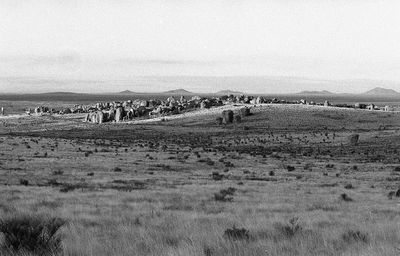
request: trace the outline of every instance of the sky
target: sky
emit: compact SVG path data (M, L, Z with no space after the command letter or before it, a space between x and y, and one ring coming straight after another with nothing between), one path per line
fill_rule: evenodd
M330 90L336 92L358 92L370 89L370 84L323 83L327 80L361 80L390 81L391 89L400 90L400 1L394 0L233 0L131 0L0 0L0 91L7 92L58 91L62 90L85 92L99 91L109 92L121 89L136 91L152 91L174 89L178 86L197 91L230 89L254 92L288 92L304 90ZM207 84L191 83L189 79L184 79L185 83L154 83L145 83L146 76L157 77L213 77L235 76L264 77L285 81L300 78L302 83L268 83L262 84L217 83ZM382 87L389 83L382 81Z

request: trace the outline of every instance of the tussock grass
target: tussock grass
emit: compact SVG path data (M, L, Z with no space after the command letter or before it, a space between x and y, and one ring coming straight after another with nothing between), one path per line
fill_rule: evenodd
M60 228L67 222L59 218L56 218L21 214L23 215L18 214L18 215L6 217L0 219L0 232L3 236L1 247L4 253L9 253L13 254L17 253L22 254L44 255L58 255L62 250L62 241L59 232Z

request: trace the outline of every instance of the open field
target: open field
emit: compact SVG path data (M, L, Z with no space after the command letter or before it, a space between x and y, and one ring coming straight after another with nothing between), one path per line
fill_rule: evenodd
M299 105L272 105L265 104L252 107L252 114L237 124L217 125L215 120L224 108L238 109L234 105L144 122L94 124L82 122L83 114L0 118L0 216L4 218L20 214L60 217L67 222L59 230L63 255L216 255L400 255L400 194L396 195L400 182L400 113ZM350 143L348 137L359 133L359 143ZM0 242L4 240L0 233Z

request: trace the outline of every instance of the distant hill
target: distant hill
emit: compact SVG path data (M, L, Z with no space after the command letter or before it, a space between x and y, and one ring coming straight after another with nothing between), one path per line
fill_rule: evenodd
M182 95L193 94L195 93L188 91L184 89L174 89L176 90L171 90L163 92L165 94L178 94Z
M126 90L119 92L119 94L137 94L134 92L129 90Z
M230 90L226 89L228 90L222 90L215 93L215 94L222 95L240 95L244 94L243 92Z
M321 90L323 91L302 91L297 94L312 95L331 95L335 94L331 92L326 90Z
M369 95L397 95L400 93L392 89L388 89L380 87L377 87L364 93L362 94Z
M82 93L66 92L48 92L44 93L40 93L38 94L47 95L69 95L82 94Z

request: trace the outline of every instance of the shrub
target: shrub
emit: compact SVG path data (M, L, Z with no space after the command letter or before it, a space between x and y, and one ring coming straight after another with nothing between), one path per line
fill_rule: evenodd
M397 193L394 191L390 191L388 195L388 198L390 199L394 198L392 197Z
M219 181L220 179L221 181L224 175L220 174L218 173L220 172L216 172L216 171L212 173L212 176L213 180Z
M230 187L229 188L220 190L220 193L223 194L230 195L234 195L235 191L236 193L236 188Z
M78 187L72 184L64 184L62 188L61 187L60 192L66 193L74 190Z
M227 161L223 164L225 164L225 167L234 167L234 164L232 162L228 161Z
M279 224L274 227L279 230L284 236L290 238L294 236L303 230L303 228L300 223L298 217L293 217L285 224Z
M214 196L215 201L227 202L231 202L233 199L233 197L228 196L228 194L223 193L219 192L217 193L215 193Z
M369 239L368 234L365 233L358 230L354 231L355 230L349 230L342 234L342 239L347 242L351 243L352 242L359 242L368 243L369 241Z
M116 167L112 170L115 172L122 172L122 169L118 167Z
M3 248L13 254L16 253L23 253L27 252L36 255L53 255L61 251L61 238L58 233L59 229L67 222L59 218L48 218L36 216L22 215L0 219L0 232L3 233Z
M53 170L53 175L63 175L64 172L61 170L55 170L54 172Z
M228 239L235 240L239 240L248 239L250 238L249 233L249 232L247 229L243 228L240 229L233 226L233 228L229 228L224 231L224 237Z
M396 166L393 170L395 172L400 172L400 166Z
M25 179L20 179L19 181L20 185L28 186L29 185L29 181Z
M344 193L340 195L340 198L344 201L348 202L355 201L353 199L349 197L346 193Z
M270 172L269 170L269 176L275 176L275 172L271 170Z
M293 166L288 165L287 167L286 167L288 172L294 171L295 169L295 167Z
M51 186L57 186L62 184L60 183L55 179L51 179L49 180L48 181L48 185Z
M343 187L346 189L354 189L354 186L350 183L347 184Z

